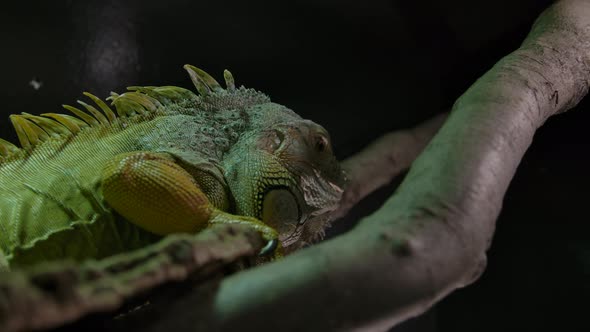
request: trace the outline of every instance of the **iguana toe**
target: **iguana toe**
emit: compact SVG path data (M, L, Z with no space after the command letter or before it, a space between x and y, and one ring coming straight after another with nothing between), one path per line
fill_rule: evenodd
M269 241L267 243L261 250L259 253L259 256L266 256L274 253L278 246L279 240L275 238L276 239L272 239Z

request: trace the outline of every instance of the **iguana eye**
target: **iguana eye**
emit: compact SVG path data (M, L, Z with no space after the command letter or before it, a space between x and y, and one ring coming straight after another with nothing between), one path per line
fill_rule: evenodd
M280 146L284 137L281 132L275 131L274 139L274 143L276 147Z
M283 142L285 137L283 133L282 132L278 130L274 130L272 133L271 142L271 149L272 151L276 151L281 145Z
M278 130L273 130L266 132L259 142L259 146L260 148L273 153L279 149L283 142L285 137L284 133L283 133Z

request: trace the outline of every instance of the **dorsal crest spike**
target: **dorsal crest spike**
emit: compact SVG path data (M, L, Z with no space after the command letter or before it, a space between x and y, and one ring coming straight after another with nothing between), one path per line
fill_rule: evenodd
M55 120L65 126L71 133L75 134L79 132L83 128L88 126L88 124L81 120L75 117L64 114L52 113L45 113L41 115Z
M40 127L49 135L55 137L59 137L60 135L64 135L70 133L68 129L61 124L51 119L26 113L22 113L23 117L33 122Z
M130 98L124 94L118 94L114 92L111 92L111 96L105 99L111 101L111 105L116 107L115 108L119 117L127 117L132 116L136 114L145 114L146 112L145 108L138 102Z
M0 138L0 156L5 157L9 156L17 152L21 150L15 145L7 141Z
M10 119L16 131L17 135L22 147L26 149L30 148L38 143L42 139L48 138L48 135L39 127L21 115L13 115L15 114L9 116Z
M81 105L91 114L93 118L97 120L100 124L107 125L110 123L106 116L98 110L93 106L86 103L80 100L77 100L77 103Z
M226 83L226 87L228 91L234 91L235 89L235 83L234 78L232 74L229 70L225 69L223 73L225 82Z
M224 90L219 84L216 80L207 73L201 69L188 64L183 67L188 72L191 79L198 91L202 96L206 96L212 93L220 92Z
M140 92L157 100L161 103L173 102L173 101L185 99L192 99L197 96L191 91L180 87L172 86L163 86L159 87L151 86L132 86L127 88L127 90Z
M85 112L75 107L68 105L63 104L62 107L67 110L71 112L82 119L83 120L90 125L93 126L99 125L99 123L96 119Z
M127 92L118 96L118 98L126 98L142 106L146 110L150 112L154 112L160 107L162 106L160 102L153 98L145 94L137 92Z
M117 120L116 119L116 115L112 110L106 103L96 96L88 92L83 92L83 94L93 100L93 102L97 104L98 105L100 109L102 109L108 119L110 123L112 123Z

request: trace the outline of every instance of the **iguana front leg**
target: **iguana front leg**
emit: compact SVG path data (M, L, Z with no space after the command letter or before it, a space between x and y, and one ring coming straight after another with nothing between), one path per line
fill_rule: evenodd
M269 243L262 253L264 254L275 249L278 243L278 235L277 231L258 220L251 217L230 214L215 207L201 189L193 176L183 168L177 164L172 156L166 153L141 152L119 154L104 167L102 175L102 189L104 198L109 205L127 220L150 232L161 235L180 232L195 233L214 223L245 224L256 229Z

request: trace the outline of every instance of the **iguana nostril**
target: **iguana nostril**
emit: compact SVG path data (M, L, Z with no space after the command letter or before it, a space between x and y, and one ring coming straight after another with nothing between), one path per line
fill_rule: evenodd
M322 152L326 151L329 145L328 139L324 136L319 134L316 134L316 135L313 140L314 140L314 146L317 152Z
M330 146L330 142L329 135L325 129L321 126L311 121L308 120L304 121L305 125L301 129L304 136L308 142L309 146L313 148L316 152L323 152L329 150Z

